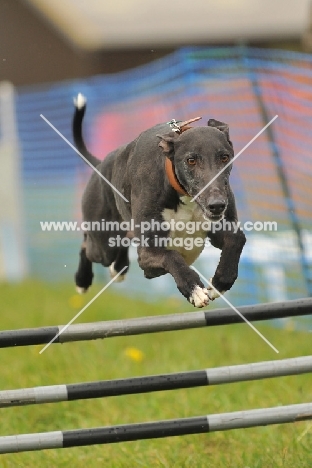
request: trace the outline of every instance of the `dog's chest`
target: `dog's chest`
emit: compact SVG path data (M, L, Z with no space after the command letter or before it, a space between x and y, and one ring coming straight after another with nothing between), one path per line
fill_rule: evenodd
M189 197L182 197L183 204L179 205L177 211L170 209L163 210L162 215L165 221L170 222L170 232L168 236L171 239L167 248L178 251L182 256L187 264L190 265L198 258L204 247L204 241L206 238L208 229L202 229L207 227L208 223L203 217L203 213L197 203L191 202Z

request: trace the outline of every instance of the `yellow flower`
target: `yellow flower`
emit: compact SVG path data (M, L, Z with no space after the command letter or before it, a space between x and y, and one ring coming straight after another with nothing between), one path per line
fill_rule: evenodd
M141 362L144 358L144 353L140 350L134 347L129 347L125 349L125 355L132 360L136 362Z
M68 301L70 306L75 309L80 309L83 307L84 303L84 299L81 295L76 294L72 296L71 296Z

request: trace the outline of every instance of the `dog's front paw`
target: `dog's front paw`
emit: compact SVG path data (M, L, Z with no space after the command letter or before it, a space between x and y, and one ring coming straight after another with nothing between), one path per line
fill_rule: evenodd
M212 278L210 278L209 283L210 283L207 287L209 299L212 301L218 298L226 292L224 291L220 291L222 292L217 291L213 286L212 288Z
M189 298L189 302L195 306L196 307L200 308L205 306L209 304L209 293L207 289L205 288L201 288L200 286L196 285L193 290L190 297Z

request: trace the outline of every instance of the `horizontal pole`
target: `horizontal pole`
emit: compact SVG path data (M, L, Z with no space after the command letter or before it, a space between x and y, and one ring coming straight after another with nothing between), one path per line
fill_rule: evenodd
M257 409L227 413L215 414L206 416L132 424L125 425L63 431L7 436L0 437L0 454L48 449L63 448L100 444L116 443L146 439L161 438L229 430L284 423L289 423L312 419L312 403L300 404L261 409Z
M251 380L255 380L308 373L312 372L312 355L302 357L231 366L227 366L194 371L122 379L98 381L83 383L36 387L13 390L5 390L0 392L0 408L25 405L38 404L115 396L161 391L175 390L183 388L190 388Z
M188 312L175 314L109 321L75 324L68 326L60 326L3 331L0 332L0 348L9 347L46 344L59 334L53 343L63 343L71 341L80 341L100 339L119 336L124 336L199 328L209 326L226 325L243 322L242 318L232 309L218 309L210 311ZM308 315L312 315L312 297L284 302L237 307L239 311L249 322Z

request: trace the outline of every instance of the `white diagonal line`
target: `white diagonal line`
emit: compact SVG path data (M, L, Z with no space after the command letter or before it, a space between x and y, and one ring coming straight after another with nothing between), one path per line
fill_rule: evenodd
M60 332L47 344L45 346L38 354L42 354L59 336L77 319L101 294L118 278L127 267L126 265L121 271L116 274L116 276L109 281L92 299L89 303L74 316L68 324L64 326Z
M227 304L249 325L266 343L277 353L279 353L279 351L274 347L272 343L265 338L245 317L225 298L223 294L218 291L211 283L211 282L206 279L196 268L192 266L191 268L195 271L196 271L199 276L205 281L206 281L211 288L218 293Z
M257 135L250 140L248 144L246 144L244 148L227 164L226 164L218 174L210 180L208 184L203 188L192 198L191 202L195 201L196 199L212 182L219 177L219 175L237 159L254 141L278 118L278 115L275 115L275 117L271 119L271 121L264 126L257 134Z
M298 443L309 431L310 431L312 427L312 423L309 423L306 428L301 434L302 435L298 436L296 440L297 440Z
M105 177L100 171L90 163L64 135L46 118L41 114L40 113L40 117L58 134L75 152L104 180L107 184L127 202L129 202L129 200L106 178Z

